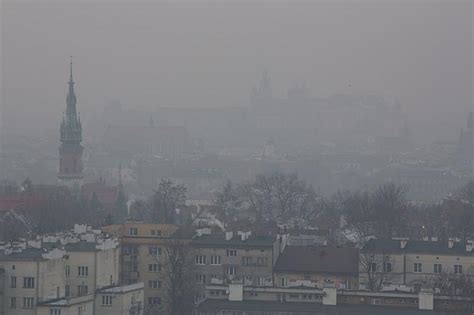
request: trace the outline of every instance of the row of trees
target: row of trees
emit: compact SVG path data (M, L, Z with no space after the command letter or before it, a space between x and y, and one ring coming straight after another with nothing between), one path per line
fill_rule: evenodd
M346 216L348 223L358 235L359 239L362 240L369 236L375 235L380 238L390 238L396 235L406 235L407 231L407 223L409 208L406 198L406 188L390 183L380 186L373 191L363 190L338 194L338 198L341 198L342 211Z
M313 187L302 180L295 174L289 174L275 173L271 175L258 175L255 180L239 184L233 184L230 180L225 184L221 190L216 193L216 203L218 217L224 222L229 222L244 216L252 217L255 221L260 222L267 220L273 220L277 222L290 222L296 225L312 220L320 207L320 201Z
M274 173L270 175L259 175L252 181L236 184L229 181L215 194L216 216L225 223L231 222L240 218L251 218L258 223L264 221L273 221L277 223L286 223L296 227L312 224L334 230L339 229L341 216L361 240L369 236L381 238L390 238L396 236L405 236L419 238L426 236L435 236L439 238L458 237L465 239L474 236L474 181L470 182L442 203L429 205L412 203L407 199L408 187L390 183L381 185L373 189L339 192L328 198L318 196L312 186L303 181L295 174Z

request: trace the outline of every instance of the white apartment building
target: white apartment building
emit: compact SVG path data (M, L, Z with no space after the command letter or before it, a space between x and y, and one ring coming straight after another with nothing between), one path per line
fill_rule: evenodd
M367 284L371 276L377 281L382 280L384 289L397 289L419 291L424 288L433 289L433 283L444 277L466 277L474 281L474 242L451 239L442 241L436 239L419 241L400 238L385 240L370 240L360 252L359 261L359 284L363 289Z
M0 314L23 315L34 315L41 314L56 315L133 314L140 315L143 302L143 284L132 286L119 286L119 248L117 239L109 237L100 231L84 225L75 225L73 230L48 236L39 236L33 240L4 244L0 244L0 280L3 284L3 293L0 297ZM98 311L102 308L113 311L108 313L104 311ZM119 309L123 310L128 309L125 313L115 312Z

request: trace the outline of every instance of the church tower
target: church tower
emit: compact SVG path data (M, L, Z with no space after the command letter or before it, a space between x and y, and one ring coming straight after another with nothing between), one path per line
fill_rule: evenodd
M83 171L82 156L83 148L81 144L82 140L82 125L76 109L76 98L74 90L74 85L72 69L72 59L70 65L70 76L68 84L69 88L66 100L66 111L63 117L60 127L60 143L59 152L60 162L58 178L58 184L67 186L72 190L77 190L82 186L83 178Z

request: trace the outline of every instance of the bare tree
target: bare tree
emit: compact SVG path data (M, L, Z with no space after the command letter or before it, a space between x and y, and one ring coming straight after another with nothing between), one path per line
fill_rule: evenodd
M474 180L472 180L469 182L464 186L456 193L456 197L459 199L460 199L473 206L474 206Z
M441 273L441 274L431 277L427 281L427 287L438 292L443 295L451 296L455 296L474 297L474 279L472 276L462 275L456 275L452 273Z
M368 236L373 234L376 226L375 215L375 211L373 198L369 191L365 190L361 190L353 193L346 193L341 196L343 211L346 215L347 221L350 226L358 235L359 240L364 240Z
M407 205L406 198L406 188L393 183L389 183L378 187L373 194L373 205L375 209L375 217L377 221L378 235L387 238L391 238L397 234L401 235L405 232L404 230L406 222Z
M187 315L192 313L195 303L194 299L197 291L194 285L193 261L192 249L188 240L172 239L167 240L163 249L163 256L160 261L162 268L162 285L164 292L163 302L165 314Z
M180 206L184 205L186 198L186 188L184 185L176 184L172 181L168 179L163 179L160 183L158 188L155 192L153 196L151 201L152 209L152 213L151 217L154 222L165 223L175 223L175 210Z
M264 220L274 220L291 224L290 220L297 222L310 220L313 217L319 205L317 196L312 186L308 185L295 174L285 174L276 172L271 175L258 175L254 181L241 184L236 188L232 199L228 199L238 205L242 210L254 215L256 222L261 222ZM230 186L224 187L228 190Z
M222 187L222 189L215 194L215 198L216 212L217 218L225 224L236 219L239 215L242 208L242 198L240 197L236 188L230 180Z
M390 255L383 253L379 254L368 252L361 252L359 261L361 273L362 271L366 277L365 285L367 290L372 291L379 291L383 289L385 283L390 281L393 277L392 273L392 266L391 259Z

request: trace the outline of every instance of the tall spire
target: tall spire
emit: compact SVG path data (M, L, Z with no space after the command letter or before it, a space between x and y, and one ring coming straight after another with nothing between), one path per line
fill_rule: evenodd
M73 63L72 60L72 56L70 56L70 79L69 84L74 84L73 79L73 74L72 67Z
M70 122L76 122L77 120L76 103L76 98L74 89L73 72L72 67L73 63L72 61L72 57L71 55L70 64L70 76L68 84L69 86L69 91L68 91L66 103L67 103L66 114L66 120Z
M66 100L66 109L60 128L60 140L61 144L59 148L60 160L58 179L59 182L66 185L70 188L75 190L82 185L83 173L83 168L82 155L83 149L81 145L82 139L82 126L76 106L76 97L74 89L73 68L72 56L71 58L69 66L69 72L68 90Z

